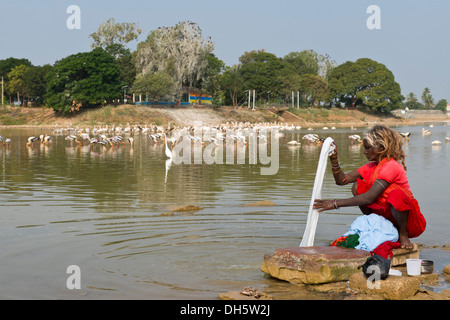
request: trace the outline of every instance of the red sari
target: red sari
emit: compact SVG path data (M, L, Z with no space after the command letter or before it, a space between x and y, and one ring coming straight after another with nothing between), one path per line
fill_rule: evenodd
M398 224L392 214L391 205L398 211L408 211L407 228L409 238L417 237L425 231L426 221L421 211L417 201L409 188L409 184L406 177L406 173L401 164L394 159L390 159L384 158L378 165L373 162L365 165L358 170L363 179L357 179L357 194L361 194L366 192L370 189L377 179L385 180L390 184L372 204L366 205L374 213L378 214L389 220L398 228Z

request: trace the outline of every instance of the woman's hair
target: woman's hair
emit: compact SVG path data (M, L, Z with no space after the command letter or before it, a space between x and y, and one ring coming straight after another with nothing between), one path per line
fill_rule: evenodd
M392 158L398 161L400 161L406 171L405 160L406 156L402 148L402 144L403 144L401 135L397 132L383 125L375 125L365 134L363 140L365 140L367 144L373 147L379 147L381 150L378 155L378 162L385 158L385 157L389 159Z

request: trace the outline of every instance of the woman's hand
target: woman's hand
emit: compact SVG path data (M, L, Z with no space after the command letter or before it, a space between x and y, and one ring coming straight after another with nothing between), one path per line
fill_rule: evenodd
M337 147L334 141L331 144L331 146L334 146L334 150L333 154L330 155L330 159L337 159L338 154Z
M332 210L337 209L336 206L336 200L327 200L315 199L313 206L313 209L317 209L319 213L320 212L327 210Z

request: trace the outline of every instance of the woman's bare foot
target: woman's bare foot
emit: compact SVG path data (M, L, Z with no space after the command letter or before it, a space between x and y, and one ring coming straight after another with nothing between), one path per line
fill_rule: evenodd
M413 243L410 241L407 235L403 235L401 234L399 235L399 239L401 246L401 248L409 249L413 249L414 247Z

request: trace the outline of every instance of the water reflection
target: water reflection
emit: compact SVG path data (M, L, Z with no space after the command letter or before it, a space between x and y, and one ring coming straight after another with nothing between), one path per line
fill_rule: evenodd
M25 147L28 136L42 134L39 130L2 129L1 135L12 137L11 148L0 148L2 178L0 182L0 241L5 244L0 257L0 297L72 298L74 294L65 288L65 268L71 264L79 264L84 275L85 290L91 298L118 297L147 298L187 299L216 298L218 293L240 288L241 284L251 282L270 285L260 271L263 255L282 247L298 245L304 229L321 146L301 139L305 134L316 132L319 137L332 136L338 146L341 164L345 171L354 170L366 162L361 145L350 140L349 133L363 135L364 129L352 130L341 129L308 131L303 129L279 132L279 168L275 175L261 175L261 168L268 166L259 162L259 151L270 153L271 141L261 140L263 149L253 149L236 143L235 158L239 147L246 153L243 163L226 164L226 143L221 146L205 143L204 148L211 147L211 155L224 158L221 165L217 158L210 163L177 164L165 157L164 143L154 141L145 134L123 134L124 141L133 136L134 144L122 143L112 147L84 144L80 146L66 141L64 134L55 135L47 145L35 144L29 148ZM446 197L449 174L449 144L443 143L438 150L431 145L432 141L449 135L446 126L435 125L430 136L422 135L420 127L397 127L398 131L411 131L410 141L405 144L407 172L413 191L428 221L427 232L417 241L439 245L447 243L448 223ZM355 207L321 214L316 235L316 245L324 245L345 231L359 213ZM350 196L350 186L337 187L328 169L322 190L325 198L344 198ZM172 204L193 205L203 208L195 212L172 212L166 208ZM276 206L250 207L241 205L269 199ZM300 145L287 145L292 140L299 141ZM24 279L22 284L8 279Z

